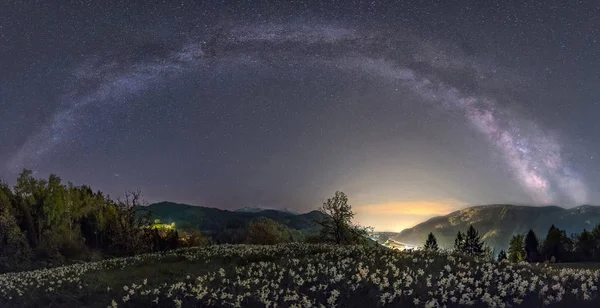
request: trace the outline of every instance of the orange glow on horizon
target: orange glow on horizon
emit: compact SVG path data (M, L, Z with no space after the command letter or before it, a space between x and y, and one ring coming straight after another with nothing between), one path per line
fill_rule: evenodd
M446 215L464 207L465 203L455 200L442 200L438 201L414 201L394 202L353 206L356 216L356 220L362 225L375 227L375 231L384 231L399 232L433 217Z

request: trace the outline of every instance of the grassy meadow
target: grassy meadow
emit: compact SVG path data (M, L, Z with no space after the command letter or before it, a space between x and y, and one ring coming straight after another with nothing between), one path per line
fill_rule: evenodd
M92 262L40 270L4 274L0 275L0 307L266 307L373 307L377 306L460 307L524 307L577 305L581 307L597 307L600 303L598 292L600 271L587 269L557 268L541 265L498 263L443 253L393 251L382 247L342 246L319 244L286 244L269 246L241 245L215 245Z

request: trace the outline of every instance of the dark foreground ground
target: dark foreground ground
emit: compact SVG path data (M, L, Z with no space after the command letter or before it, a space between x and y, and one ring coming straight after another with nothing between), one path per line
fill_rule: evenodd
M319 307L375 307L379 306L460 307L468 306L481 307L493 306L532 307L546 306L563 307L576 305L580 307L600 307L598 263L541 265L497 263L460 256L419 252L399 252L377 247L288 244L275 246L218 245L94 262L43 270L0 275L0 307L251 307Z

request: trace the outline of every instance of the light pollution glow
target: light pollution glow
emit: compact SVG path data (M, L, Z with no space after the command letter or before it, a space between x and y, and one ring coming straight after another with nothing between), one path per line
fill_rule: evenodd
M66 94L64 107L58 111L48 125L44 126L26 142L9 161L10 168L17 170L44 158L45 154L57 148L62 140L69 140L76 131L76 115L89 105L104 103L147 91L156 83L167 78L175 78L186 72L203 68L208 70L217 68L217 63L239 63L255 69L268 65L280 55L284 61L290 52L306 63L317 63L348 72L372 75L395 82L406 90L419 95L433 106L441 106L449 111L461 114L473 128L484 136L491 146L491 151L500 154L516 180L535 202L547 204L560 200L561 194L576 205L587 201L587 186L562 153L563 147L555 137L537 123L521 118L506 108L491 95L465 92L436 78L421 73L412 66L426 61L434 70L439 68L457 70L466 69L478 71L483 69L471 63L450 59L439 63L437 55L429 57L424 51L430 50L418 39L405 38L389 41L385 34L327 25L297 27L293 24L270 24L261 26L232 27L227 35L220 35L219 54L212 57L205 56L203 39L192 39L189 43L171 50L164 58L126 65L127 61L119 63L109 57L94 57L73 73L75 88L83 88L88 81L100 84L95 89L81 94L76 91ZM372 225L379 230L391 230L398 231L434 216L447 214L461 207L464 203L454 200L419 201L384 203L356 207L358 221L365 225ZM320 49L324 45L335 51L326 57L316 57L309 53L294 54L294 50L279 48L284 43L300 47ZM386 54L406 45L415 46L413 60L400 60ZM263 57L259 51L267 50Z
M450 200L430 201L411 201L356 205L352 208L356 214L355 218L358 223L364 226L371 226L375 228L375 231L382 232L399 232L433 217L446 215L452 212L465 207L465 204L457 200L448 199Z

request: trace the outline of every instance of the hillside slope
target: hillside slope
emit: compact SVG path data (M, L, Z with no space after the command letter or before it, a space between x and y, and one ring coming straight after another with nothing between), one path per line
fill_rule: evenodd
M457 232L466 230L471 223L478 231L487 244L498 249L506 249L510 238L514 234L527 232L529 229L533 229L539 237L544 238L549 228L553 223L557 228L565 229L568 235L581 232L584 228L590 230L600 223L600 206L583 206L567 209L556 206L546 206L540 207L497 204L471 207L451 213L445 216L435 217L399 233L382 233L381 238L387 237L410 244L422 244L426 238L429 232L433 232L437 238L439 243L442 247L451 248Z
M166 223L175 222L178 228L197 228L207 234L214 234L226 228L235 228L244 226L259 217L264 217L269 218L292 229L296 229L305 233L315 233L318 229L318 225L314 222L321 219L323 214L317 211L313 211L302 214L295 214L288 212L274 210L248 211L231 211L214 208L167 202L159 202L143 208L151 211L154 217Z
M272 210L298 215L302 213L296 211L285 208L281 208L261 207L246 207L235 210L235 212L247 212L256 213L267 210Z

